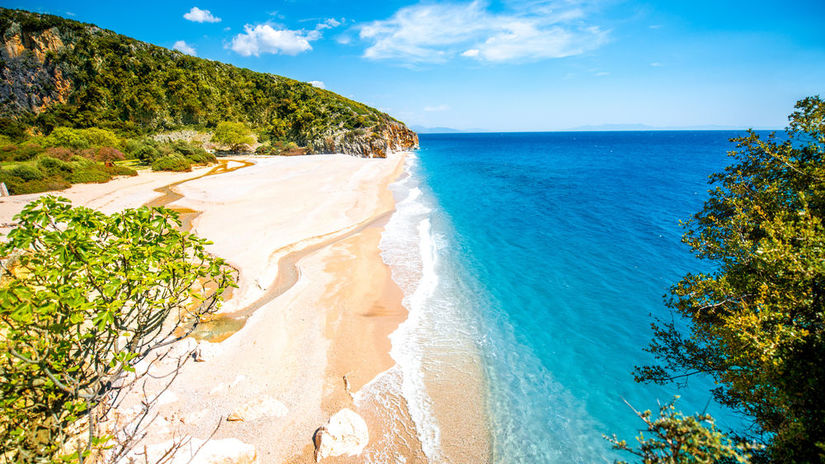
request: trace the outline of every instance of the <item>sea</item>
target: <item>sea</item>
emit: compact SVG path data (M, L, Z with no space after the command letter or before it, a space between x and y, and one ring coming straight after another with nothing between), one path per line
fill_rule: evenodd
M715 403L710 393L713 383L709 378L691 378L683 388L635 383L632 369L654 361L644 349L651 339L653 318L672 318L664 300L669 288L688 272L710 271L713 263L699 261L681 241L680 220L688 220L708 197L708 177L732 162L726 153L736 147L728 139L744 135L744 131L648 131L640 132L593 132L421 134L419 149L406 158L405 173L392 186L398 208L383 232L382 255L405 294L404 304L411 314L391 337L402 393L429 462L462 461L445 457L433 385L449 386L456 363L474 360L483 384L477 407L484 412L493 463L600 463L633 457L613 450L603 435L615 435L633 444L643 424L633 410L655 409L679 396L677 407L685 413L709 412L722 430L742 430L745 420Z

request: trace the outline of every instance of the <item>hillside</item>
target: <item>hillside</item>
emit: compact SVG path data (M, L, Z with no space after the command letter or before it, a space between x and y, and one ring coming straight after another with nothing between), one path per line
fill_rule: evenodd
M55 127L102 127L128 135L150 134L188 126L210 128L222 121L239 121L248 124L263 138L294 142L314 153L340 152L365 156L385 156L388 149L405 149L418 145L417 135L403 124L384 113L331 92L285 77L258 72L187 55L133 39L99 27L55 16L0 8L0 41L0 124L6 133L34 128L45 134Z

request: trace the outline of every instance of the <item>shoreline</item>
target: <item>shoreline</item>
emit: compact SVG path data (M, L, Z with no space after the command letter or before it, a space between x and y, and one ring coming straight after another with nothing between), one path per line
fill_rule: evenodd
M181 219L197 234L214 242L208 249L240 272L239 286L207 328L207 341L184 340L184 348L198 346L206 362L186 364L177 379L162 395L156 410L160 422L141 443L151 448L177 434L206 440L218 425L212 441L235 439L255 447L258 462L314 462L313 432L343 407L355 410L367 421L371 441L360 456L327 457L323 462L364 462L365 457L400 456L407 462L427 462L412 415L407 408L407 397L390 388L368 399L376 384L400 372L390 337L409 318L402 290L393 279L391 266L383 261L381 244L385 229L397 207L390 185L405 173L404 153L384 160L366 160L343 155L322 155L278 159L233 157L217 168L201 168L187 174L147 173L102 184L82 184L55 194L71 198L73 203L111 212L129 207L164 204L183 213ZM466 413L454 405L467 403L455 397L456 390L436 388L434 400L445 406L434 411L434 418L450 431L443 434L443 454L453 462L488 462L482 451L464 455L468 448L458 443ZM17 197L0 207L0 217L5 219L13 209L45 193ZM243 421L227 422L225 418L237 410L259 410ZM455 379L462 384L481 386L484 379ZM473 432L474 444L487 449L489 438L481 443ZM275 204L279 198L289 198L290 204ZM481 390L470 388L472 395L480 399ZM482 429L477 416L472 431ZM227 170L227 163L243 163Z

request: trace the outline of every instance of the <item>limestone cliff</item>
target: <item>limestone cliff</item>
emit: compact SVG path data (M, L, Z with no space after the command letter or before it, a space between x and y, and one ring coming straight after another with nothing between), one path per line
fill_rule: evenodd
M40 113L52 103L65 103L71 90L71 82L63 76L62 71L54 64L53 55L65 48L56 27L40 31L30 32L23 31L19 24L14 23L3 32L3 45L0 49L0 100L4 103L0 107L0 116L11 117L27 112Z
M365 157L377 157L384 158L391 151L401 151L418 148L419 142L417 134L401 123L395 121L391 121L375 129L356 131L333 131L323 137L313 141L309 146L312 153L343 153L354 154Z

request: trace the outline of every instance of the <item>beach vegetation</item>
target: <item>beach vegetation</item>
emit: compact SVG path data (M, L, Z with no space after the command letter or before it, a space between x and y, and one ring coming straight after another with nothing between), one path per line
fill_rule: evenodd
M247 144L247 146L256 142L251 129L241 122L222 122L217 125L211 140L216 143L231 147L234 151L241 145Z
M189 171L191 170L192 162L179 152L174 152L156 159L151 165L152 171L172 171L176 172Z
M207 241L181 230L177 213L165 208L137 208L109 215L84 207L73 207L67 199L45 196L27 205L15 218L17 225L0 246L0 380L0 461L26 463L61 462L96 462L104 448L113 461L127 453L131 436L107 425L124 392L136 388L149 370L135 367L143 361L151 363L150 355L187 336L203 316L214 311L233 279L222 260L205 252ZM147 398L134 426L141 424L156 398Z
M114 148L106 147L77 151L64 147L43 148L38 146L21 146L13 145L0 148L0 182L4 182L11 194L35 193L68 188L73 183L98 182L106 182L114 177L123 175L132 176L138 174L134 169L116 164L116 161L123 158L123 154Z
M636 368L636 381L660 384L682 384L695 375L710 376L717 386L712 392L716 400L751 419L750 437L766 447L753 455L756 462L805 463L825 461L825 277L825 102L817 96L798 101L784 136L761 137L753 132L734 140L737 148L729 154L734 162L722 172L712 175L710 195L702 210L684 224L684 241L699 259L708 261L710 272L688 274L670 289L667 304L675 317L657 320L653 325L654 337L647 350L655 356L656 363Z

